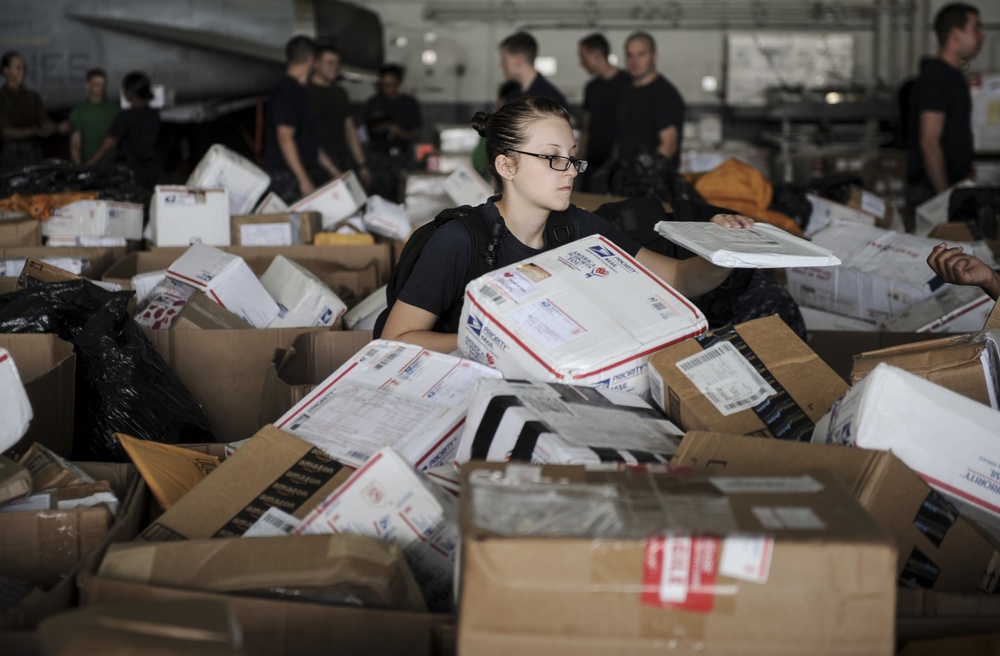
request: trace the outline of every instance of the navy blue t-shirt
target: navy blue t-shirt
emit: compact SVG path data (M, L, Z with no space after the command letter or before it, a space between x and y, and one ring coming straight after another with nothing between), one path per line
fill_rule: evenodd
M290 170L279 147L277 137L277 126L292 126L295 130L294 139L301 164L307 172L317 169L319 148L316 132L315 120L310 99L305 87L292 77L285 74L278 83L269 99L266 122L264 150L266 165L269 171L277 171Z
M567 101L564 95L549 81L539 72L530 86L527 90L523 90L519 87L513 90L506 98L507 102L515 100L523 96L532 96L548 98L557 102L564 107L568 107Z
M924 58L921 63L920 75L913 87L910 107L908 157L908 179L910 183L930 188L931 184L925 168L920 142L920 114L925 111L942 112L946 116L940 140L949 184L954 184L970 175L974 153L974 144L971 123L971 98L969 86L962 73L939 58Z
M398 297L402 301L442 317L454 304L462 302L473 255L473 242L468 230L457 220L452 220L439 227L425 245L411 273ZM597 215L571 205L565 211L569 217L574 240L597 234L608 238L633 258L641 248L640 244ZM522 243L508 231L500 243L497 269L519 262L554 248L559 244L546 244L542 249L534 249ZM492 201L476 208L491 225L501 216Z

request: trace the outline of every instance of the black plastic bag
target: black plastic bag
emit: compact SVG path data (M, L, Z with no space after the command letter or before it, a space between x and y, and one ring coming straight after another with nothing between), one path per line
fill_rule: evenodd
M668 158L655 151L643 151L631 156L619 159L612 166L608 186L609 192L613 195L632 197L654 196L674 207L677 213L679 201L689 201L694 204L706 204L704 197L676 169ZM684 218L683 220L696 220Z
M73 191L93 191L97 193L98 198L123 202L144 203L149 193L136 183L132 171L122 163L109 162L94 166L77 165L57 160L48 160L44 163L28 166L0 174L0 199L9 197L15 194L25 196Z
M133 292L109 292L83 279L73 281L40 285L0 296L0 333L53 333L74 344L77 356L73 459L126 462L127 457L114 435L117 431L142 439L165 443L215 442L203 412L179 377L173 372L126 310Z

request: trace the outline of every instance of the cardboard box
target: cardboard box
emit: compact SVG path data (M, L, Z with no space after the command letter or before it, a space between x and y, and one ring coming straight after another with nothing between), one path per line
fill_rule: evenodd
M865 320L883 320L896 315L932 295L943 284L926 263L927 256L939 242L921 237L852 224L835 224L815 234L812 242L833 251L844 263L839 267L794 267L786 270L788 288L794 299L800 304Z
M493 366L510 378L529 378L550 382L606 387L642 395L648 391L647 365L651 354L672 344L703 333L708 324L698 308L604 237L591 236L541 254L523 262L495 270L469 283L458 332L458 349L468 358Z
M229 215L247 214L251 211L260 197L270 185L270 176L248 159L220 144L214 144L209 149L190 175L185 185L189 188L213 188L222 187L226 189L228 194Z
M916 223L914 234L919 235L926 235L937 225L948 222L948 208L951 192L957 188L964 188L977 186L972 180L966 179L957 183L945 191L935 196L917 207L915 211Z
M324 229L328 229L339 221L357 212L365 202L366 194L360 182L352 170L347 172L318 189L311 194L293 204L289 209L294 212L313 211L319 212L323 215L322 224Z
M84 508L105 508L110 514L109 518L117 514L120 502L112 492L108 481L98 481L82 485L73 485L41 490L37 489L27 497L11 502L0 508L0 514L16 514Z
M32 479L29 471L19 464L0 455L0 505L27 495L32 491Z
M410 218L404 205L394 203L376 195L370 197L367 201L363 217L364 226L372 233L393 240L406 240L413 230Z
M805 236L810 237L821 230L837 223L843 223L854 224L872 227L876 226L876 217L870 213L820 197L815 194L805 194L812 207L812 211L805 229Z
M649 375L653 401L683 430L711 430L730 433L763 435L798 441L810 441L815 423L848 387L777 315L710 332L701 337L671 346L653 355Z
M919 589L912 590L900 588L897 594L897 613L896 626L897 640L901 643L916 639L996 633L996 619L1000 614L1000 596L980 593L953 593Z
M885 229L895 229L894 224L899 220L894 206L888 202L880 195L853 185L850 190L847 206L873 216L876 220L874 226Z
M457 502L389 447L378 451L339 488L313 510L295 531L296 535L311 535L332 533L353 533L391 542L401 549L420 586L429 609L447 612L453 607L453 580L456 554L459 544Z
M86 471L39 443L35 443L24 453L19 462L30 474L32 481L32 488L38 490L90 484L97 482Z
M875 332L880 330L877 323L837 314L804 306L799 308L808 332L819 331L871 332Z
M958 285L946 287L929 298L922 301L884 322L885 329L894 332L911 332L954 333L978 331L987 319L994 305L994 301L978 287Z
M492 186L485 181L470 165L464 164L446 177L442 183L445 191L457 206L468 205L474 207L485 203L494 193Z
M42 246L41 222L31 217L22 216L0 220L0 247L15 246Z
M473 460L509 461L597 466L609 463L637 465L669 462L684 434L660 413L635 395L608 390L524 381L482 379L477 381L470 395L466 423L455 460L461 464Z
M232 442L252 437L259 428L256 412L252 406L258 401L276 348L288 348L296 337L304 333L328 330L321 328L301 328L297 329L210 330L179 330L159 331L145 330L146 334L171 368L182 380L206 415L217 439L222 442Z
M33 416L32 407L14 359L6 349L0 347L0 451L5 451L15 445L24 436L28 429Z
M131 278L130 287L135 293L135 299L137 304L141 304L149 295L155 287L166 278L166 269L160 269L158 270L137 274Z
M792 478L669 476L634 473L585 472L580 468L471 463L463 471L459 652L481 654L608 654L626 650L631 654L693 653L710 654L892 654L896 550L892 540L830 473L820 472ZM607 520L603 530L595 525L598 516ZM608 503L612 489L619 503Z
M382 447L391 446L412 465L421 470L434 467L454 457L464 425L469 395L473 382L482 377L501 378L500 373L483 365L449 355L432 352L417 346L377 339L367 345L279 419L275 426L314 444L346 464L360 467Z
M894 346L933 340L941 337L931 333L892 333L884 331L872 332L817 330L808 333L808 346L832 369L844 380L849 382L855 355L868 351L872 351Z
M256 328L265 328L279 315L280 309L246 263L240 257L203 244L194 244L166 269L168 278L193 286L227 309L238 315Z
M254 327L240 317L210 299L203 293L195 291L181 308L171 325L171 329L204 329L208 330L217 329L233 330L252 329Z
M101 656L107 654L186 654L190 656L239 656L246 653L242 650L242 632L226 605L222 601L148 602L107 604L70 611L47 619L39 627L40 652L50 656Z
M266 426L155 521L139 536L143 540L152 542L219 537L240 537L272 506L301 519L346 480L353 470L345 467L314 446L271 426Z
M231 242L228 191L224 188L189 189L185 187L157 185L154 190L150 206L150 220L151 242L156 246L188 246L196 242L214 246L228 246Z
M1000 329L1000 305L995 304L990 313L984 326L984 330L996 330Z
M374 292L344 314L344 330L360 330L369 331L373 329L379 315L387 308L387 300L386 296L387 286L383 286Z
M43 444L62 456L69 456L72 450L74 425L76 359L72 344L61 340L51 334L13 334L0 334L0 348L6 349L13 357L33 411L33 419L23 438L15 445L6 451L5 455L14 458L21 456L35 442Z
M116 262L129 252L130 247L63 247L21 246L19 247L8 247L0 249L0 259L20 261L33 258L54 264L75 274L93 280L100 280L103 274Z
M42 224L42 234L47 237L119 238L127 240L142 241L144 210L141 204L101 200L80 200L53 210L51 217Z
M325 603L341 603L396 610L425 611L421 594L399 548L392 544L356 535L332 535L287 536L262 539L215 539L149 544L134 543L110 546L98 571L98 576L159 586Z
M906 464L971 518L1000 536L1000 486L992 476L1000 469L996 459L995 439L1000 432L1000 412L900 369L881 363L838 401L816 425L813 442L855 446L880 450L891 450Z
M259 215L283 213L289 209L287 204L273 191L267 193L253 211L253 214Z
M370 331L331 331L300 334L289 347L275 349L272 361L265 378L258 408L258 424L263 425L274 423L334 372L351 359L372 340Z
M315 235L314 243L319 246L349 246L368 245L376 243L375 236L369 233L351 232L320 232Z
M626 197L572 191L570 202L580 208L592 212L594 212L602 206L608 203L618 202L626 199ZM665 208L670 208L668 204L664 204ZM667 209L668 212L673 210Z
M982 333L956 336L861 353L855 357L850 379L852 384L858 383L879 364L884 363L900 368L995 409L1000 409L1000 348L997 344L995 333Z
M172 445L139 439L118 433L116 435L125 451L137 468L160 507L165 510L171 507L204 478L218 467L220 459L214 455Z
M231 217L231 226L232 244L238 246L287 246L305 244L312 244L316 235L322 228L321 215L317 212L297 212L299 213L235 215Z
M837 476L857 500L895 538L898 554L897 573L900 587L966 592L977 591L992 592L1000 588L1000 544L969 520L890 452L861 449L845 449L829 445L807 444L694 431L686 435L672 464L723 475L791 476L818 469L826 470Z
M341 317L346 310L344 302L318 278L307 269L282 255L277 255L260 280L261 285L278 304L280 309L279 314L269 325L274 328L290 328L306 326L338 326Z
M170 278L164 278L146 297L138 306L133 316L136 322L141 326L156 330L170 328L186 304L190 296L197 291L195 287Z

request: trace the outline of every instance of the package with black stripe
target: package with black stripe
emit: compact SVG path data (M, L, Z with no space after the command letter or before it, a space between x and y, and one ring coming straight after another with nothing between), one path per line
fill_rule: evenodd
M481 460L504 461L508 460L555 464L577 464L615 468L627 465L666 464L676 450L684 433L656 410L636 395L600 388L581 387L535 381L480 379L471 394L466 426L459 446L458 461Z

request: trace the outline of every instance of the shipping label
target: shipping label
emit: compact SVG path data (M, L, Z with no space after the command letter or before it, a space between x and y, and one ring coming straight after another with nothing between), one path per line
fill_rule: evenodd
M741 580L762 584L767 582L774 548L774 541L772 537L752 535L736 535L726 537L723 544L719 570L720 574Z
M549 300L541 300L513 314L511 318L524 334L538 343L545 349L554 349L580 337L588 331Z
M806 474L798 477L713 477L709 479L713 485L725 494L760 494L783 493L815 493L823 490L822 484Z
M736 348L728 342L722 341L706 349L702 352L679 361L675 364L681 371L723 416L729 416L755 406L765 399L776 393L769 383L744 359Z
M720 542L718 538L705 536L677 535L650 537L645 546L642 603L651 606L701 612L710 612L714 606L715 589L720 552Z

